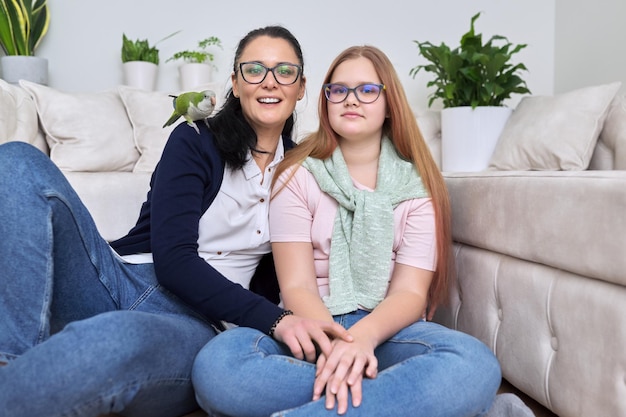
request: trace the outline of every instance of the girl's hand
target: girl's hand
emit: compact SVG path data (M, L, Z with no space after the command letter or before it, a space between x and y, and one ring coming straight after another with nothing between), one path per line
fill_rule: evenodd
M332 352L328 355L323 354L318 358L313 400L319 399L325 390L326 396L326 401L325 405L327 409L333 409L336 404L338 414L344 414L348 408L349 393L352 395L352 405L357 408L362 402L362 377L375 378L377 374L377 360L374 354L374 347L366 341L356 340L350 343L337 339L332 342Z
M288 315L281 320L276 327L274 333L274 338L279 341L287 345L295 358L312 363L316 362L318 348L322 355L330 355L332 348L331 340L335 339L350 343L353 339L346 329L337 323L333 322L303 318L295 315Z

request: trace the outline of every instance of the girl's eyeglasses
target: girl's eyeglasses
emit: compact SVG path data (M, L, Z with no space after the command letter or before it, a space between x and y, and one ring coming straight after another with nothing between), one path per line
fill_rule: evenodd
M333 103L340 103L346 100L351 91L353 92L357 100L362 103L367 104L375 102L379 97L381 93L385 88L384 84L367 83L361 84L353 88L350 88L341 84L329 83L323 85L323 90L327 100Z

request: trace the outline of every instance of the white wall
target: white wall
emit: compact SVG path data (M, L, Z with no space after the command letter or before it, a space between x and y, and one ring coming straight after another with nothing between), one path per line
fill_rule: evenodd
M414 79L409 76L409 69L422 62L413 40L428 40L434 43L445 42L453 48L457 45L462 34L468 30L471 16L482 10L475 28L487 38L495 34L507 36L512 43L528 43L528 47L517 55L517 62L524 62L530 71L524 75L533 94L551 94L554 89L554 42L555 0L442 0L438 1L400 0L350 2L339 0L319 0L306 3L294 2L269 2L246 0L227 1L193 0L49 0L51 19L49 32L36 54L49 59L51 87L67 91L97 91L112 88L122 82L120 53L122 33L133 39L140 38L154 42L179 29L184 31L158 45L162 62L157 89L170 92L178 90L177 63L163 63L173 52L194 47L197 41L211 35L220 36L225 46L217 58L218 71L213 81L226 81L229 77L235 47L240 38L251 29L270 24L283 24L293 32L302 44L305 56L305 70L308 80L308 94L299 107L301 132L314 128L316 124L316 102L321 81L331 60L343 49L354 44L372 44L384 50L395 65L414 107L427 108L426 73ZM509 103L514 106L519 97Z
M623 44L626 39L626 1L622 0L556 0L555 81L555 92L560 93L587 86L622 81L622 92L626 91L626 49Z

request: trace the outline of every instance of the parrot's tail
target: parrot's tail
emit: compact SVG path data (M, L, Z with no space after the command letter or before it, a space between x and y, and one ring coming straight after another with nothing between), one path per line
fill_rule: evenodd
M171 125L175 122L180 118L180 115L176 114L173 114L167 121L163 126L163 128L164 128Z

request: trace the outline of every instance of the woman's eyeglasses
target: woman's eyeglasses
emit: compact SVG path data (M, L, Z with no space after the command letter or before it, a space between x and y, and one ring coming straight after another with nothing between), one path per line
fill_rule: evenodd
M281 63L271 68L269 68L258 62L243 62L239 64L239 69L244 80L245 81L250 84L259 84L263 82L267 75L271 71L277 83L283 85L290 85L295 83L298 79L302 70L302 66L289 63Z
M382 84L369 83L361 84L353 88L350 88L341 84L329 83L323 85L323 90L327 100L333 103L340 103L346 100L351 91L353 92L357 100L362 103L367 104L375 102L379 97L381 93L386 87Z

